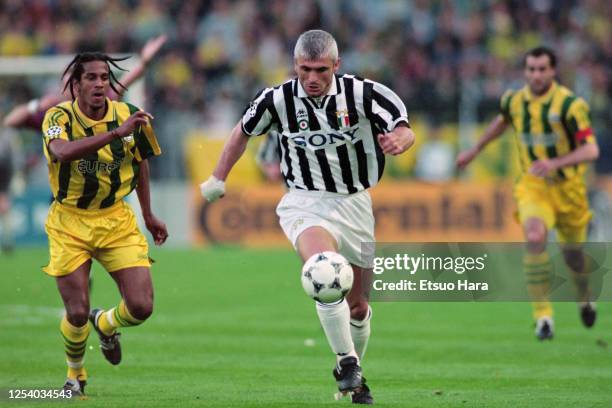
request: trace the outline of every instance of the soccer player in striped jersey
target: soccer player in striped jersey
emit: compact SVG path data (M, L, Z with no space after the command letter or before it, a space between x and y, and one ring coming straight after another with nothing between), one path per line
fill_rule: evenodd
M364 355L370 334L371 309L368 303L368 279L371 273L371 261L361 248L363 243L374 242L374 222L371 199L367 190L378 182L383 172L386 154L396 155L405 152L414 142L414 135L409 124L404 104L394 92L382 84L355 76L337 74L340 64L336 40L323 30L311 30L300 35L294 50L294 68L298 77L276 87L263 89L248 106L240 122L236 125L211 177L201 185L202 195L211 202L225 194L224 182L233 166L243 153L249 138L277 130L280 143L281 173L289 190L277 207L281 226L304 262L316 254L326 251L338 252L350 262L354 273L353 288L346 298L332 304L316 303L317 314L336 359L334 374L339 390L344 393L351 392L353 403L373 403L372 396L361 374L360 362Z
M598 159L599 151L591 125L588 105L583 99L575 96L572 91L556 82L556 55L545 46L531 49L524 57L524 72L526 84L521 90L509 90L501 97L501 113L494 119L476 145L458 155L457 166L464 169L486 145L498 137L510 126L514 127L521 165L522 173L515 187L515 196L518 206L518 214L527 243L524 264L528 288L533 301L536 336L541 340L553 338L553 311L548 296L551 285L551 263L546 248L548 231L555 227L558 240L562 246L565 261L572 272L577 288L580 313L582 321L587 328L595 323L596 313L594 305L591 301L588 280L588 267L580 245L586 241L588 224L591 217L584 175L588 162Z
M117 92L116 85L121 86L115 79L109 65L115 66L117 60L101 53L83 53L76 56L65 71L70 73L66 85L73 99L47 110L42 128L45 154L48 161L49 178L54 200L49 211L45 227L49 238L50 260L44 271L55 278L66 312L60 324L68 366L67 380L63 388L82 395L88 375L84 367L84 357L89 330L88 317L99 336L102 350L109 363L118 364L122 358L117 328L138 325L152 314L153 296L147 241L138 228L135 216L129 205L123 200L132 190L136 190L147 229L151 232L156 244L161 245L168 236L165 224L152 214L150 202L148 158L161 153L153 130L149 122L151 115L127 103L112 101L106 97L110 87ZM116 307L106 311L95 309L90 312L88 282L92 258L102 264L116 282L123 299Z
M28 102L16 106L7 114L3 120L4 126L9 127L33 129L39 131L42 126L46 111L50 108L64 101L72 99L69 91L65 85L62 92L51 92L39 98L32 99ZM122 100L124 92L135 82L143 76L149 64L156 55L167 40L167 36L163 34L147 41L141 50L139 63L132 69L123 75L120 79L121 86L116 89L109 88L107 97L112 100ZM64 74L63 81L67 80L69 76ZM90 277L90 288L93 282L93 277ZM9 219L6 226L10 225ZM6 214L5 218L9 216L11 214ZM3 231L9 231L6 227Z

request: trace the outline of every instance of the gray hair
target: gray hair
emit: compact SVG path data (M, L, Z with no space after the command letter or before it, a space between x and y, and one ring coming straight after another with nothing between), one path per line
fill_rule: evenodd
M310 30L301 34L297 41L294 50L294 58L302 57L308 60L314 60L322 58L330 57L334 63L338 60L338 49L336 41L330 33L322 30Z

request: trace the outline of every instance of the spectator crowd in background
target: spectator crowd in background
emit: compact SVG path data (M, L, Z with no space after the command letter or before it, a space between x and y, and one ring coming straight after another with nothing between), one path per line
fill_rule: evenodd
M165 32L170 38L153 67L147 73L147 108L156 116L162 145L180 145L180 138L195 127L224 133L233 127L247 101L262 87L283 81L292 75L292 50L298 34L307 29L322 28L332 32L338 41L343 64L341 71L358 73L386 84L399 93L411 113L434 123L482 122L497 112L499 98L505 88L522 86L522 54L530 48L544 43L558 52L560 79L590 102L595 129L605 154L610 139L611 109L612 30L609 20L610 6L607 0L564 0L456 1L400 0L376 1L348 0L239 0L182 1L178 0L94 0L85 2L65 0L5 0L0 3L0 56L69 54L84 50L100 49L110 53L134 53L149 38ZM156 171L156 177L182 177L181 170L174 166L172 171Z

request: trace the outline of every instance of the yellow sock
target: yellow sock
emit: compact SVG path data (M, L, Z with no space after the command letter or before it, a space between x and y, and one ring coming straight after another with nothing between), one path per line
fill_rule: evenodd
M67 378L85 380L87 379L87 374L84 365L84 356L86 349L86 344L90 329L89 324L87 324L81 327L76 327L71 324L64 315L60 325L60 331L62 335L68 368Z
M548 254L545 250L544 252L537 254L526 253L523 258L523 262L527 283L527 288L532 300L533 314L535 320L544 317L552 317L553 313L552 306L549 300L549 295L551 284L551 279L552 265Z
M88 377L87 374L86 370L84 367L76 368L71 368L70 366L68 367L67 378L84 381L86 381Z
M102 313L98 320L98 326L103 333L107 335L113 334L117 328L135 326L141 324L143 321L134 318L129 312L122 298L118 306Z

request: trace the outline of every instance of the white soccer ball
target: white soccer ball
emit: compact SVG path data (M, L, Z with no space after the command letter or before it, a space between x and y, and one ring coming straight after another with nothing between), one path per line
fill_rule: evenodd
M333 303L343 298L351 289L353 282L353 271L349 262L341 255L335 252L327 251L313 255L309 258L303 266L301 278L302 285L307 295L317 301L324 303Z

